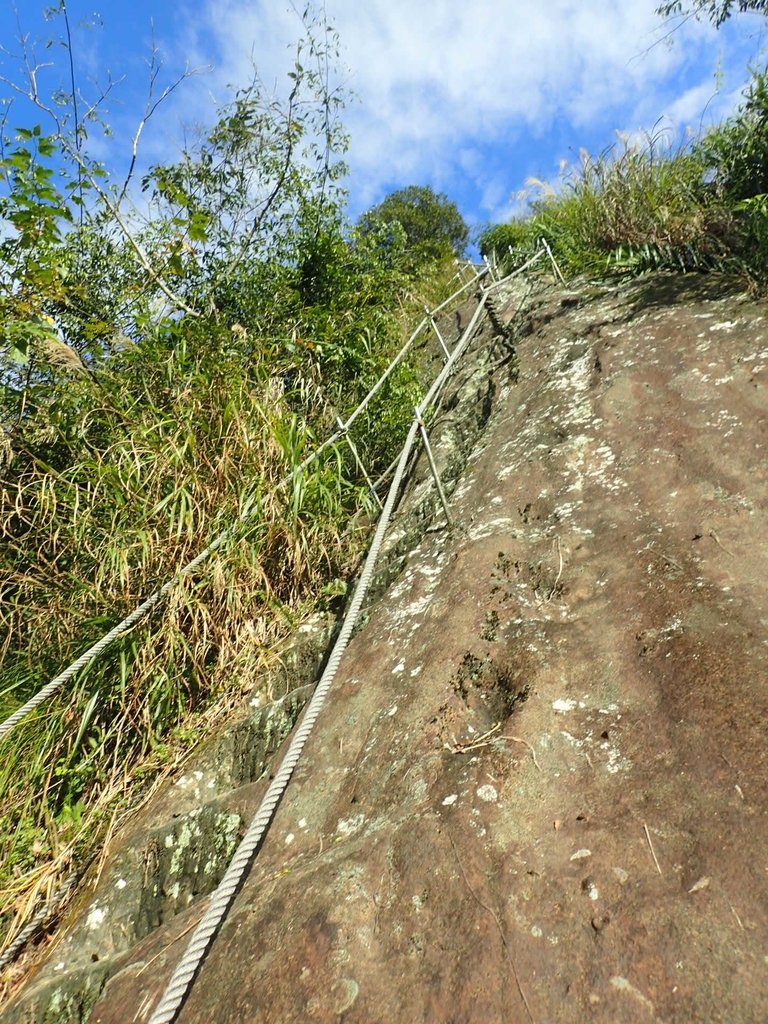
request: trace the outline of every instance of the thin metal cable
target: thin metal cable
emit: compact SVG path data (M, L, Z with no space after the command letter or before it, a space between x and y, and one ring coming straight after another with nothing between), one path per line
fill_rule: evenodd
M0 724L0 741L36 708L48 699L79 671L92 662L119 637L128 631L156 605L184 578L237 533L254 515L258 507L258 503L242 514L191 561L180 569L175 575L141 603L127 616L31 698ZM276 485L276 491L288 485L331 445L338 441L362 413L405 357L423 328L427 325L428 321L425 317L391 362L385 371L344 424L344 429L336 431ZM452 301L468 286L464 286L446 301Z
M434 316L458 297L459 294L466 290L474 284L488 272L484 266L477 271L474 277L449 297L432 310L431 315Z
M338 637L317 687L277 772L209 904L148 1023L153 1024L172 1024L217 931L225 917L278 806L325 701L358 618L372 577L379 551L398 497L400 487L419 428L419 421L426 408L439 393L470 342L488 296L486 290L468 327L424 399L417 408L400 455L396 471L353 597Z
M487 290L491 291L508 282L526 270L541 258L545 253L545 249L541 247L535 255L514 271L505 277L489 286Z
M560 283L565 284L565 280L563 275L548 243L546 239L542 236L540 241L542 246L545 250L550 259L555 277Z

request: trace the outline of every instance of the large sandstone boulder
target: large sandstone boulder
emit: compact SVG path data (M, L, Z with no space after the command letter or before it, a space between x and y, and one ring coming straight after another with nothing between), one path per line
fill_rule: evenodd
M319 1024L634 1022L753 1024L768 1017L768 586L768 472L768 325L766 307L698 278L654 277L619 287L505 296L519 306L518 380L502 349L478 345L484 357L467 369L436 433L443 467L450 463L452 532L428 526L429 475L419 466L410 503L392 532L389 566L403 567L349 647L331 695L264 844L178 1016L183 1024L315 1021ZM146 891L146 879L124 877L117 848L99 884L4 1020L146 1022L205 906L205 877L215 875L266 787L255 765L212 805L204 789L218 769L210 760L162 793L164 819L154 812L157 857L179 868L164 900L145 899L143 924L121 918L121 891ZM190 822L210 837L208 860L188 856Z

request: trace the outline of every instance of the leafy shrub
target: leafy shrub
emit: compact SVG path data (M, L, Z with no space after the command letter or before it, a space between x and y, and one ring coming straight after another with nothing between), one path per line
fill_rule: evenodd
M694 152L703 165L705 175L713 198L731 205L768 192L768 71L754 72L748 87L745 100L736 113L719 126L710 130L694 145Z
M583 151L580 167L566 174L560 191L546 194L532 203L533 224L549 241L561 265L572 272L600 273L612 270L640 270L666 266L689 269L721 259L725 253L719 239L709 232L700 158L686 148L674 148L663 135L649 136L642 145L631 144L627 139L595 158Z
M481 256L493 256L500 262L508 262L511 254L514 258L515 254L527 254L535 244L535 229L530 220L519 218L506 223L486 227L478 236L478 245Z
M579 167L566 168L557 188L533 178L527 184L538 191L525 218L486 229L480 237L481 252L501 251L511 244L516 257L527 255L541 235L547 239L563 271L573 274L642 273L651 270L718 270L742 273L753 287L763 287L768 276L768 71L752 73L745 100L737 113L689 144L676 145L665 133L650 134L640 144L625 137L595 158L583 150Z

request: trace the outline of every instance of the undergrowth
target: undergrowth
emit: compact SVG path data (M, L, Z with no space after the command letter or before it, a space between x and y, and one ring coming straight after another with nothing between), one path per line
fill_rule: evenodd
M241 695L252 691L300 621L345 590L358 565L374 508L369 488L345 440L339 441L285 487L287 475L354 409L421 315L424 301L438 302L455 270L451 264L430 269L429 280L405 281L394 274L368 295L356 274L323 306L296 305L293 293L266 332L263 324L166 322L152 334L111 354L97 367L60 366L38 351L40 380L23 416L8 432L10 455L2 478L0 573L0 717L6 717L245 512L248 526L171 592L157 609L9 736L0 762L0 921L9 940L42 897L92 857L119 816L145 786L187 753L190 742ZM384 472L398 451L424 389L419 350L396 371L349 433L371 479Z
M247 523L126 635L12 732L0 749L0 954L33 913L98 854L125 812L244 694L252 692L299 622L344 592L358 565L373 507L367 480L344 438L285 485L300 462L354 410L424 311L456 288L454 261L415 262L397 225L360 231L346 223L341 186L345 137L337 119L342 100L328 76L336 39L323 20L310 13L284 100L264 95L256 79L222 110L214 128L169 164L150 168L143 178L144 213L131 203L133 163L124 182L112 182L102 164L89 160L70 102L47 103L33 74L21 89L48 123L2 135L0 214L10 229L0 243L0 717L4 719L229 526L245 515ZM425 352L417 345L349 432L370 479L385 472L399 448L424 390Z

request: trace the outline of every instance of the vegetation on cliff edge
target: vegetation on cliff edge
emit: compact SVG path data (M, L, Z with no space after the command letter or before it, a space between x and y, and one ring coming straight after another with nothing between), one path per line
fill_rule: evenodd
M96 852L138 789L176 761L227 705L252 689L284 639L303 617L339 598L356 566L372 495L349 446L342 440L284 488L280 483L365 395L428 302L439 300L455 267L449 251L414 254L397 219L354 229L345 219L343 95L332 83L337 40L326 22L309 10L285 97L267 95L256 76L221 109L216 123L171 162L151 166L139 183L134 159L118 181L88 150L103 135L98 98L84 108L80 84L72 80L69 95L45 96L31 59L16 83L6 83L40 119L28 128L0 127L0 216L6 225L0 251L0 719L12 712L239 517L250 512L247 528L173 590L165 602L3 741L0 770L0 943L6 944L29 916ZM359 456L373 479L389 467L423 392L418 353L402 364L350 432ZM66 4L58 5L65 54L68 34ZM152 88L162 72L153 55ZM159 115L150 91L147 117Z
M535 251L542 236L547 239L564 273L598 276L663 269L676 271L715 270L740 274L756 291L768 285L768 71L754 71L739 110L723 123L680 145L663 130L639 140L621 136L618 143L596 157L582 150L578 167L565 166L557 187L529 178L527 196L534 195L526 214L509 223L490 226L479 235L480 251L514 265Z

